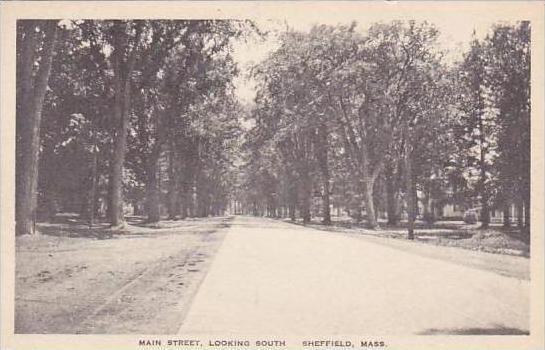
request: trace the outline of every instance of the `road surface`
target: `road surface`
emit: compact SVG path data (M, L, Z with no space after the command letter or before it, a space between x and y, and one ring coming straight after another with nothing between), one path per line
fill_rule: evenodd
M451 257L447 260L432 258L421 253L422 247L415 251L401 249L372 239L326 232L266 219L237 217L229 231L196 295L180 329L179 334L241 334L294 335L317 334L325 335L346 334L406 335L413 334L526 334L529 330L529 281L501 275L495 272L459 264ZM459 249L459 260L463 261L466 251ZM431 250L438 248L430 245Z

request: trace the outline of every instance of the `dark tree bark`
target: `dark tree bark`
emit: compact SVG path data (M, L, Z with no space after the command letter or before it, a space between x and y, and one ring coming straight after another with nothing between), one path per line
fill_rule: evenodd
M358 189L363 197L363 205L365 205L367 220L367 224L369 228L374 229L378 227L378 224L375 213L374 198L374 185L379 173L381 172L384 164L383 160L378 161L372 168L372 172L369 171L370 165L369 154L365 140L358 145L355 141L355 136L352 130L347 131L343 129L343 137L346 148L350 151L345 153L347 161L355 175L352 180L354 187ZM356 216L358 223L361 219L361 204L358 204L358 212ZM358 159L357 166L353 163L354 159Z
M531 219L530 214L531 208L530 203L530 199L529 195L527 196L525 196L524 201L524 228L527 233L529 233L530 225L530 221Z
M196 188L195 184L196 182L193 177L190 182L189 185L188 191L187 193L188 199L187 201L189 217L195 217L197 216L196 209Z
M291 221L295 222L296 220L296 210L298 199L298 182L297 182L294 174L288 174L289 183L288 184L288 195L287 193L288 199L288 212L287 214Z
M329 149L328 132L327 125L323 121L319 126L317 132L317 141L316 146L317 154L316 154L322 178L322 185L323 189L322 200L322 211L323 216L322 223L326 225L331 225L330 200L330 177L328 153Z
M355 210L355 214L353 214L357 223L360 223L363 219L362 210L363 212L362 206L358 204L352 211L352 214ZM349 216L350 214L350 209L348 212Z
M346 148L345 156L355 175L353 182L355 188L361 188L363 198L363 202L367 215L367 224L369 228L374 229L378 227L378 223L376 218L373 194L375 180L376 180L384 165L384 161L383 157L371 157L370 147L375 147L367 143L370 141L359 132L358 133L361 141L357 141L358 137L355 132L358 130L350 120L343 101L342 97L339 97L338 105L340 108L339 113L336 114L338 122L342 126L341 131L341 135ZM328 98L332 101L331 94ZM363 181L363 187L359 184ZM387 145L390 141L385 142ZM333 102L332 105L337 105Z
M485 146L485 133L483 119L483 115L478 116L480 136L479 135L480 153L480 157L479 161L480 169L480 179L479 190L481 197L481 228L485 229L489 227L490 219L489 199L488 192L486 186L486 156L487 150Z
M292 193L290 196L290 202L288 207L289 215L291 221L295 222L296 218L296 209L297 197L296 193Z
M92 165L91 174L92 180L90 192L89 211L89 226L92 227L95 223L97 210L98 190L99 177L98 166L99 162L98 151L96 143L96 135L94 135L95 141L93 146Z
M37 195L38 165L40 140L40 130L42 109L52 64L57 33L57 20L48 20L46 21L27 21L19 28L23 30L20 37L22 42L18 43L22 46L20 61L18 65L17 100L17 161L16 168L17 172L16 195L16 235L35 233L35 222ZM39 67L35 75L33 73L38 46L42 47ZM44 38L40 46L35 27L39 25L43 33Z
M416 214L416 204L414 201L413 172L411 152L408 148L411 147L406 145L405 156L404 154L405 174L406 200L407 207L408 223L408 234L407 238L413 241L414 237L414 226Z
M128 111L124 111L125 107L128 107L129 89L124 91L125 87L129 88L127 84L123 84L119 77L115 78L115 94L114 117L119 123L118 127L114 134L114 150L112 156L110 179L110 215L110 222L113 228L123 226L124 222L123 209L123 197L122 199L123 183L122 174L127 144L127 137L129 125ZM123 101L127 98L127 102Z
M180 217L181 219L185 219L187 218L189 213L188 212L189 207L188 202L188 194L189 188L187 181L187 179L184 179L181 186L180 192ZM236 215L236 202L234 202L235 213Z
M310 177L307 171L302 173L303 177L301 181L301 204L300 208L303 221L304 224L309 223L311 219L311 214L310 210L312 193L312 185Z
M510 209L511 204L509 202L505 202L503 206L503 227L505 227L507 228L511 226Z
M428 224L432 224L435 220L433 211L431 209L431 196L429 188L429 186L425 186L424 191L424 195L422 200L423 208L423 212L422 214L424 219Z
M386 181L386 193L387 209L388 225L396 225L399 221L398 208L396 194L396 188L394 184L394 180L393 167L390 165L385 168L386 175L385 173Z
M157 149L160 148L156 145L154 150L150 153L147 175L147 197L146 195L147 203L147 210L148 222L158 222L160 219L160 189L158 171L159 169L158 164L160 151Z
M171 140L171 148L169 153L168 184L167 210L169 219L174 219L179 211L178 201L179 178L179 167L178 165L179 161L174 140Z
M516 206L517 212L517 224L519 229L522 230L524 227L524 218L523 211L524 203L522 199L518 199L517 202Z
M420 214L419 209L418 202L417 181L417 169L416 171L414 162L411 156L411 184L412 188L411 189L413 208L413 219L416 220L417 216Z
M374 202L373 195L374 188L375 178L366 174L363 179L364 183L364 193L363 191L364 196L367 224L369 228L373 229L378 227L378 223L376 219Z
M147 165L146 202L146 209L148 218L148 222L156 222L160 221L160 174L159 160L161 155L163 138L160 118L161 116L159 112L153 114L154 138L154 142L151 151L147 160L148 164Z
M110 173L110 191L109 206L110 222L112 227L121 227L124 225L123 204L123 180L122 176L127 146L127 137L129 126L130 100L131 94L131 75L134 69L136 58L137 47L140 40L141 32L141 22L136 25L136 34L133 46L130 50L126 59L124 57L128 47L127 23L122 21L116 20L114 24L113 33L113 44L112 63L114 74L114 119L117 125L114 132L114 149L112 155L112 159Z
M311 173L311 159L315 156L315 152L313 150L314 141L313 139L312 130L305 130L305 131L294 133L290 139L286 142L284 152L295 165L297 176L297 183L296 187L298 194L299 213L303 219L303 223L308 223L311 219L311 207L313 183Z

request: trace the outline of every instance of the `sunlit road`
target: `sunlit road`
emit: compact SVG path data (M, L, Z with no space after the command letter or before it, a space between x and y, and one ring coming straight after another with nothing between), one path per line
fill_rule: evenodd
M357 237L325 232L270 220L238 217L231 228L195 298L180 330L183 334L299 334L380 334L489 333L496 334L529 332L529 281L516 279L442 260L429 258Z

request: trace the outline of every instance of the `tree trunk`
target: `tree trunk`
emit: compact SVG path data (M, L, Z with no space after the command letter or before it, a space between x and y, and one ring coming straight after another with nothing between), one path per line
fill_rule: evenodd
M168 187L168 199L167 197L168 204L167 208L168 212L168 219L174 219L179 211L177 210L178 206L177 204L178 198L178 156L175 147L174 141L172 141L169 156L169 170L168 174L169 178Z
M322 223L325 225L331 225L330 201L330 186L329 175L326 180L326 177L324 180L323 188L324 186L323 201L323 216Z
M293 201L289 204L289 208L288 206L290 220L293 222L295 222L296 218L296 206L295 201Z
M331 225L330 200L330 176L328 160L328 151L329 147L327 126L325 122L322 122L318 129L318 138L316 148L320 171L321 171L323 186L322 202L322 206L323 216L322 223L326 225Z
M485 229L489 227L490 219L489 198L488 193L486 187L486 150L484 146L483 146L485 142L484 137L484 126L481 115L479 118L480 140L480 186L481 204L481 228Z
M416 222L416 217L420 214L419 211L418 201L417 182L417 177L415 167L413 162L412 164L412 157L411 160L411 183L412 189L411 189L413 208L413 217Z
M289 200L288 209L289 212L288 217L289 215L291 221L294 222L296 221L296 210L298 199L298 186L296 180L292 177L291 176L290 180L288 196Z
M364 197L366 214L367 222L368 227L372 229L377 228L378 224L376 219L374 203L373 197L374 183L374 177L367 176L363 178L364 184L364 189L363 193Z
M416 213L415 208L413 189L413 180L412 161L410 151L406 150L404 158L405 168L406 202L407 207L408 225L408 234L407 238L413 241L414 237L414 226Z
M425 185L424 188L424 195L422 201L423 211L422 215L426 223L431 225L435 220L434 213L431 207L432 200L429 185Z
M92 181L90 193L89 210L89 226L92 227L95 223L97 207L98 187L98 183L99 179L98 174L98 152L96 144L96 137L95 142L93 146L93 155L91 175L92 177Z
M508 228L511 226L510 209L511 204L509 202L505 202L503 206L503 227Z
M159 161L162 149L163 136L161 118L162 114L158 111L155 111L152 116L153 124L154 142L148 159L146 193L147 204L146 206L148 221L153 223L160 221L160 172Z
M196 196L194 182L193 178L189 184L189 186L187 194L187 202L189 217L196 217L196 210L195 206Z
M114 147L111 168L111 172L110 179L111 183L110 190L110 222L112 227L121 227L124 225L123 204L123 180L122 176L127 144L126 144L129 125L129 116L128 111L124 108L129 106L129 93L127 84L123 84L121 77L117 76L115 79L114 119L120 123L115 133L114 140Z
M114 150L113 150L110 173L110 191L109 206L110 222L112 227L120 227L124 226L123 203L123 169L127 144L127 136L130 122L129 120L131 89L131 77L136 60L136 47L128 49L127 25L122 21L116 20L114 23L113 33L114 37L113 42L113 51L111 55L114 75L114 120L117 125L114 135ZM136 27L135 45L139 44L141 32L141 23ZM126 59L123 58L127 55Z
M399 221L396 193L393 176L393 171L392 166L386 166L386 187L387 197L386 195L387 203L387 209L388 225L396 225Z
M150 155L148 168L147 197L147 210L148 222L158 222L160 219L160 193L158 173L158 164L160 151L154 149Z
M309 175L308 173L305 173L303 178L301 187L302 191L301 206L301 215L303 219L303 224L309 223L311 219L310 206L311 206L312 186Z
M527 233L529 233L530 225L530 219L531 221L530 214L531 209L530 204L530 199L529 195L524 197L524 228Z
M22 42L23 48L22 52L20 81L17 83L21 85L20 90L17 113L17 135L17 178L16 201L16 235L35 233L35 220L37 196L38 162L39 156L41 115L53 58L57 29L57 21L43 21L43 30L45 35L39 68L36 74L34 84L32 80L32 73L35 62L36 46L35 21L25 23L25 37Z
M522 199L518 199L516 208L517 210L517 224L519 229L522 230L524 226L523 204L523 200Z
M186 181L184 181L181 187L180 200L180 217L182 220L187 218L188 216L188 187ZM235 203L235 213L236 211L236 201Z
M124 218L123 215L122 189L122 173L126 148L126 140L129 126L128 113L124 113L124 99L126 95L123 89L124 85L121 70L120 48L115 48L117 52L113 54L114 58L114 91L114 120L118 124L114 132L114 145L111 164L110 175L109 211L110 219L110 223L112 227L118 227L123 225Z

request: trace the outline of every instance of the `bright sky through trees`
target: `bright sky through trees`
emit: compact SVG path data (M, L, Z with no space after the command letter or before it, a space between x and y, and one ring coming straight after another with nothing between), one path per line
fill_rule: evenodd
M251 38L247 40L241 39L234 46L234 55L243 71L247 72L253 64L261 62L266 56L278 46L277 34L289 29L300 31L308 31L313 25L320 24L334 25L339 24L349 24L353 21L357 22L360 31L366 31L371 24L380 21L387 22L393 19L386 14L383 19L378 18L360 18L354 17L341 20L336 16L332 19L324 18L318 18L311 14L300 17L296 20L288 18L284 19L259 19L255 21L261 29L270 32L266 39ZM438 49L445 51L447 61L453 62L462 59L462 53L468 49L474 31L478 39L484 38L491 30L493 25L499 22L481 16L464 14L459 16L449 14L448 16L442 15L429 16L428 19L415 19L419 21L427 21L434 24L440 31L438 41L439 45ZM245 103L251 103L255 95L255 85L253 81L247 79L247 73L236 78L237 96Z

